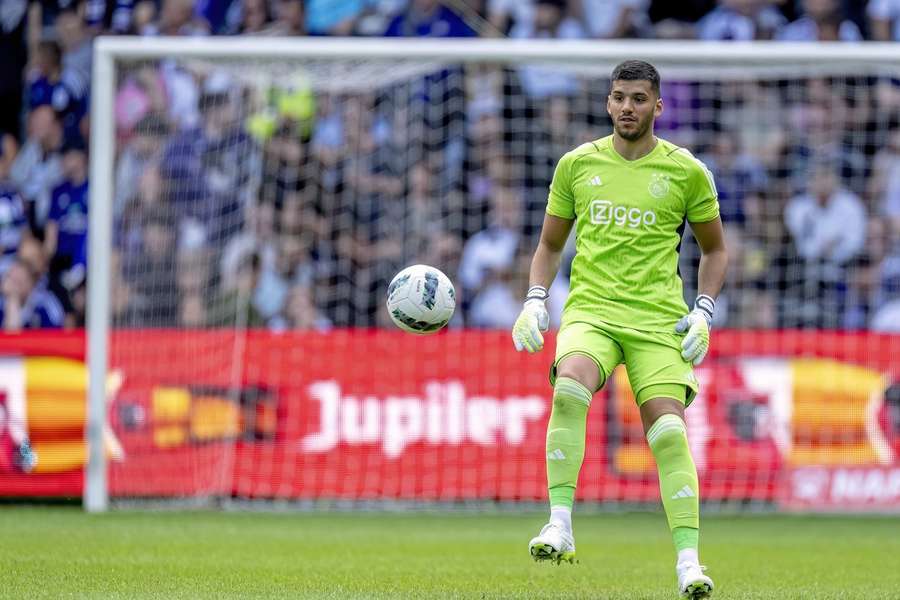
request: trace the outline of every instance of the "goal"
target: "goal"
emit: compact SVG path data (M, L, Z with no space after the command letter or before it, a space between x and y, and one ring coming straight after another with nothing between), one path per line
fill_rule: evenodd
M900 70L891 45L341 39L242 39L99 38L95 45L91 123L91 193L88 294L89 455L84 498L87 511L150 498L212 505L246 500L304 506L537 503L545 501L544 440L554 335L541 355L516 354L507 334L520 306L556 160L570 148L612 133L605 107L613 65L632 57L650 61L661 71L664 108L655 133L692 151L715 175L732 262L713 328L711 354L697 372L703 390L686 415L704 501L712 506L817 510L897 509L900 501ZM588 504L628 506L658 503L656 473L623 368L594 399L577 499ZM410 336L392 327L383 306L387 282L403 266L431 263L452 277L460 298L449 330L430 337ZM688 232L680 253L686 300L695 295L699 252ZM554 330L566 296L572 246L550 293Z

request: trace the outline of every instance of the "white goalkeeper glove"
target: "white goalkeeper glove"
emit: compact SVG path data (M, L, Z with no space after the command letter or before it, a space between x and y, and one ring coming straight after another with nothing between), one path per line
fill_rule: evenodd
M709 348L710 338L710 327L715 307L715 300L709 296L701 294L696 298L693 310L677 322L674 330L678 333L686 333L682 343L682 357L696 366L702 362Z
M545 303L549 295L545 287L536 285L529 288L523 308L512 329L512 338L517 351L527 350L530 354L541 350L544 343L542 332L547 331L549 324L549 316Z

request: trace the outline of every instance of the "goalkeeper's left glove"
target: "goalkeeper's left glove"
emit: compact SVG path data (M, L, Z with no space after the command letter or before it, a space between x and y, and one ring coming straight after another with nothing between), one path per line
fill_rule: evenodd
M678 333L687 333L682 342L682 357L696 366L702 362L709 348L709 331L715 307L715 300L709 296L701 294L696 298L693 310L677 322L674 330Z

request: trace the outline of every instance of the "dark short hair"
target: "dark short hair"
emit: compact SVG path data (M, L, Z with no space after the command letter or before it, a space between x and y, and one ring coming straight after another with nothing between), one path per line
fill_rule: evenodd
M656 68L648 62L637 60L627 60L617 65L612 72L611 81L622 80L629 81L640 80L649 81L652 89L658 96L660 93L660 77Z

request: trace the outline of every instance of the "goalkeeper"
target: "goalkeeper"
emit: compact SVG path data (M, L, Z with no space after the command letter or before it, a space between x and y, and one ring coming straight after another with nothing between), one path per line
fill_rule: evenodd
M546 440L547 472L551 512L550 521L528 545L534 560L574 561L575 552L571 515L577 481L584 454L586 419L593 393L603 387L617 364L624 363L637 402L647 440L657 464L662 500L677 552L676 569L680 594L691 599L710 596L714 584L699 565L699 485L686 434L684 411L699 391L692 367L701 363L708 349L715 299L723 283L727 260L715 186L709 170L687 150L654 136L654 121L663 111L657 69L645 62L631 60L615 67L606 107L613 123L613 134L570 151L559 160L552 182L541 236L530 268L530 289L512 332L515 349L536 352L543 348L542 332L548 328L547 289L558 271L561 253L574 223L576 230L576 253L572 265L570 293L563 314L550 380L554 389ZM684 301L677 256L685 221L689 222L702 251L699 269L699 293L690 312Z

